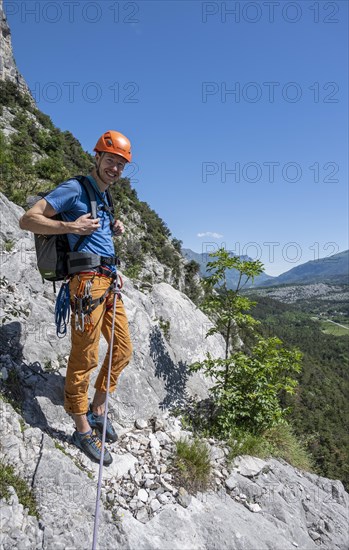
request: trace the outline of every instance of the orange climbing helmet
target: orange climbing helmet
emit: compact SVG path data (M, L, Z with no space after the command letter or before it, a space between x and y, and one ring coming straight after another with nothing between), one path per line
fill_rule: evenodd
M94 149L95 152L107 152L120 155L128 162L131 162L132 157L131 148L131 144L128 138L122 134L115 131L111 130L104 133L99 139Z

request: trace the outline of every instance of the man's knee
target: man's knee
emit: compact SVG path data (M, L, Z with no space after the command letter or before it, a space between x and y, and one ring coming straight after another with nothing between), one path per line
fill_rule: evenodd
M122 362L129 362L132 356L133 351L133 347L131 341L127 341L120 351L121 353L119 359Z

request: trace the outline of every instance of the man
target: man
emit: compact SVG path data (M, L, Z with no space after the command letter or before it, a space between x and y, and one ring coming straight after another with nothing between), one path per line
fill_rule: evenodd
M113 239L113 235L119 236L125 231L122 222L113 220L107 199L107 190L117 182L127 162L131 161L131 144L126 137L115 131L107 131L100 138L95 147L95 165L88 177L95 192L97 204L97 219L91 219L90 202L86 190L77 180L71 179L61 184L24 214L20 221L20 227L40 235L66 234L72 251L79 239L84 236L79 252L92 253L101 256L101 265L88 270L84 269L71 276L69 285L71 304L73 309L71 339L72 346L67 368L64 409L73 417L76 428L71 440L92 459L98 461L101 455L101 434L103 429L109 356L109 349L96 381L94 399L88 409L88 391L90 374L98 365L98 350L101 331L107 342L111 341L113 292L112 287L116 272ZM110 392L114 391L120 374L130 361L132 349L127 319L122 299L118 296L116 308L115 328L110 385ZM96 307L85 316L78 307L86 297ZM106 441L116 441L117 434L108 418L106 430ZM107 448L104 455L104 464L109 465L113 460ZM62 220L51 219L60 213Z

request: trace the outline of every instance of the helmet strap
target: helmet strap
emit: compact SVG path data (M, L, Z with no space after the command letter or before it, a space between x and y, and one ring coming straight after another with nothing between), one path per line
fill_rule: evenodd
M100 157L98 163L97 165L96 163L96 170L97 176L101 179L102 179L100 175L99 167L103 157L104 153L103 150L102 152L98 152L98 153Z

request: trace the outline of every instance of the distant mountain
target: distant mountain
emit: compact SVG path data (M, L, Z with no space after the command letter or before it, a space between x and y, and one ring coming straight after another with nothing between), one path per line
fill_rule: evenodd
M321 282L324 283L349 284L349 250L332 255L326 258L310 261L303 264L299 265L280 275L271 279L262 281L258 279L255 286L270 286L288 284L309 284Z
M197 262L200 266L200 274L202 277L210 275L206 268L208 262L213 260L215 258L210 258L208 253L197 253L191 250L192 249L182 248L181 251L184 257L189 260L193 260ZM227 280L228 288L235 289L237 285L239 276L237 270L233 269L227 272ZM254 283L250 282L246 284L245 288L250 288L259 285L270 280L274 280L275 277L270 276L263 272L260 276L256 277ZM250 260L249 256L240 256L241 259L246 260ZM233 252L230 253L235 256Z

